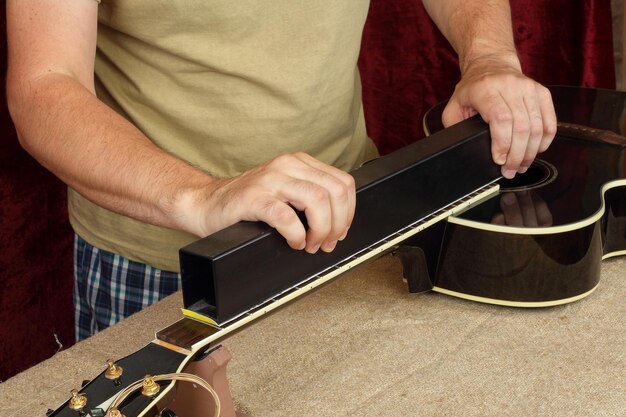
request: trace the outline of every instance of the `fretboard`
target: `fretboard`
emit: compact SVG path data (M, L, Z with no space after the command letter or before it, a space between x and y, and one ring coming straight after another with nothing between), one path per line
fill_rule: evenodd
M297 297L326 282L356 265L383 253L414 234L454 213L494 190L494 186L488 186L500 177L500 168L491 161L490 138L487 125L474 117L370 163L352 172L357 185L357 202L355 216L348 236L330 253L319 252L314 255L291 249L275 230L260 222L242 222L185 247L180 251L183 292L186 314L224 328L268 310L272 306Z

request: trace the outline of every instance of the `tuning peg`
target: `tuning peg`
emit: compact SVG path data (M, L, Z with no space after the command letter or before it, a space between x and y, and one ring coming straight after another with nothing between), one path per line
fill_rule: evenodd
M124 369L120 366L116 364L110 359L108 360L107 361L107 369L105 372L105 378L109 379L110 380L115 380L119 378L122 374Z
M71 392L72 397L70 398L69 403L68 405L70 409L78 411L82 410L86 405L87 403L87 398L84 394L80 394L77 389L73 389Z
M126 417L116 408L111 408L108 412L107 416L110 417Z
M159 391L160 389L160 385L156 383L151 375L146 375L144 378L143 383L142 392L141 390L142 395L149 397L156 395Z

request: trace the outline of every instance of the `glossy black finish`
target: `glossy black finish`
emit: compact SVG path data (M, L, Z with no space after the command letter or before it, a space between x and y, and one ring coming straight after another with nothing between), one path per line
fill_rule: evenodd
M603 248L604 253L611 253L626 250L626 193L623 187L620 189L613 189L608 191L606 195L607 210L602 220L602 226Z
M429 291L434 287L437 274L437 266L446 228L446 222L442 221L426 229L404 241L394 253L401 261L403 268L403 275L407 282L410 293L417 293Z
M359 255L420 220L491 182L499 177L499 168L492 163L490 155L490 138L485 124L474 118L363 166L352 173L357 183L357 205L355 217L347 238L339 243L332 253L319 252L313 255L291 249L276 231L261 223L242 222L183 248L180 252L183 290L185 307L211 318L221 324L299 284L343 263L358 259Z
M599 281L602 252L601 237L599 222L569 232L545 235L510 234L483 230L452 224L447 225L437 276L435 282L437 287L468 295L514 303L539 302L552 302L579 296L594 288Z
M547 151L538 157L541 161L546 161L555 168L556 174L551 181L536 188L520 188L512 193L518 202L529 199L527 195L532 194L532 203L536 210L545 209L550 213L550 221L538 224L539 227L551 227L569 225L590 218L602 208L604 196L601 191L604 184L624 177L620 166L624 153L624 146L586 141L571 138L558 133L553 143ZM487 223L491 223L498 214L503 213L503 203L498 199L494 199L465 212L458 217ZM509 185L507 180L501 180L500 184L505 190ZM518 181L523 180L526 174L518 175Z
M502 190L500 194L456 217L477 222L475 227L448 223L440 240L431 240L430 244L441 247L433 280L435 286L463 294L509 302L552 302L578 296L594 288L598 284L602 255L626 250L626 186L617 186L603 194L602 187L611 181L626 179L626 139L623 134L626 93L622 92L571 87L550 87L560 122L606 130L614 133L562 125L550 149L537 157L541 160L525 174L517 175L515 180L499 180ZM443 103L430 110L424 123L431 132L441 129ZM523 234L505 226L545 229L549 234L534 233ZM490 224L501 224L500 232L483 230ZM603 202L606 206L603 216L597 216L603 209Z

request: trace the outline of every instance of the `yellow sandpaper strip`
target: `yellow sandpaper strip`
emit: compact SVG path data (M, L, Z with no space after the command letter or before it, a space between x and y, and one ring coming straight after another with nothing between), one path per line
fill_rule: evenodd
M183 315L210 325L217 328L221 328L220 327L215 321L208 317L187 309L182 308L181 310L183 314Z

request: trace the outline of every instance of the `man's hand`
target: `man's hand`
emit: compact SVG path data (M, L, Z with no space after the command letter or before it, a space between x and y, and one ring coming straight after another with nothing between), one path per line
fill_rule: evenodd
M492 141L492 157L497 164L502 165L502 175L507 178L513 178L516 172L524 174L538 153L545 151L552 141L556 132L556 117L550 93L548 89L523 75L516 57L489 56L472 62L465 70L463 76L443 113L443 126L448 126L479 113L490 126Z
M197 188L184 199L189 205L184 204L178 211L185 218L182 227L199 235L206 235L242 220L263 221L276 229L287 241L292 248L314 253L319 249L326 252L332 251L339 240L344 239L354 216L356 197L354 180L351 175L337 168L327 165L304 153L283 155L233 178L214 180L205 187ZM307 231L295 211L304 212L308 225Z
M485 121L489 123L492 136L492 150L493 160L502 166L503 177L512 178L517 172L524 173L538 152L544 151L551 142L556 132L556 118L550 94L547 89L523 75L513 39L509 0L422 0L430 16L458 53L462 77L444 113L443 124L447 126L479 113Z

